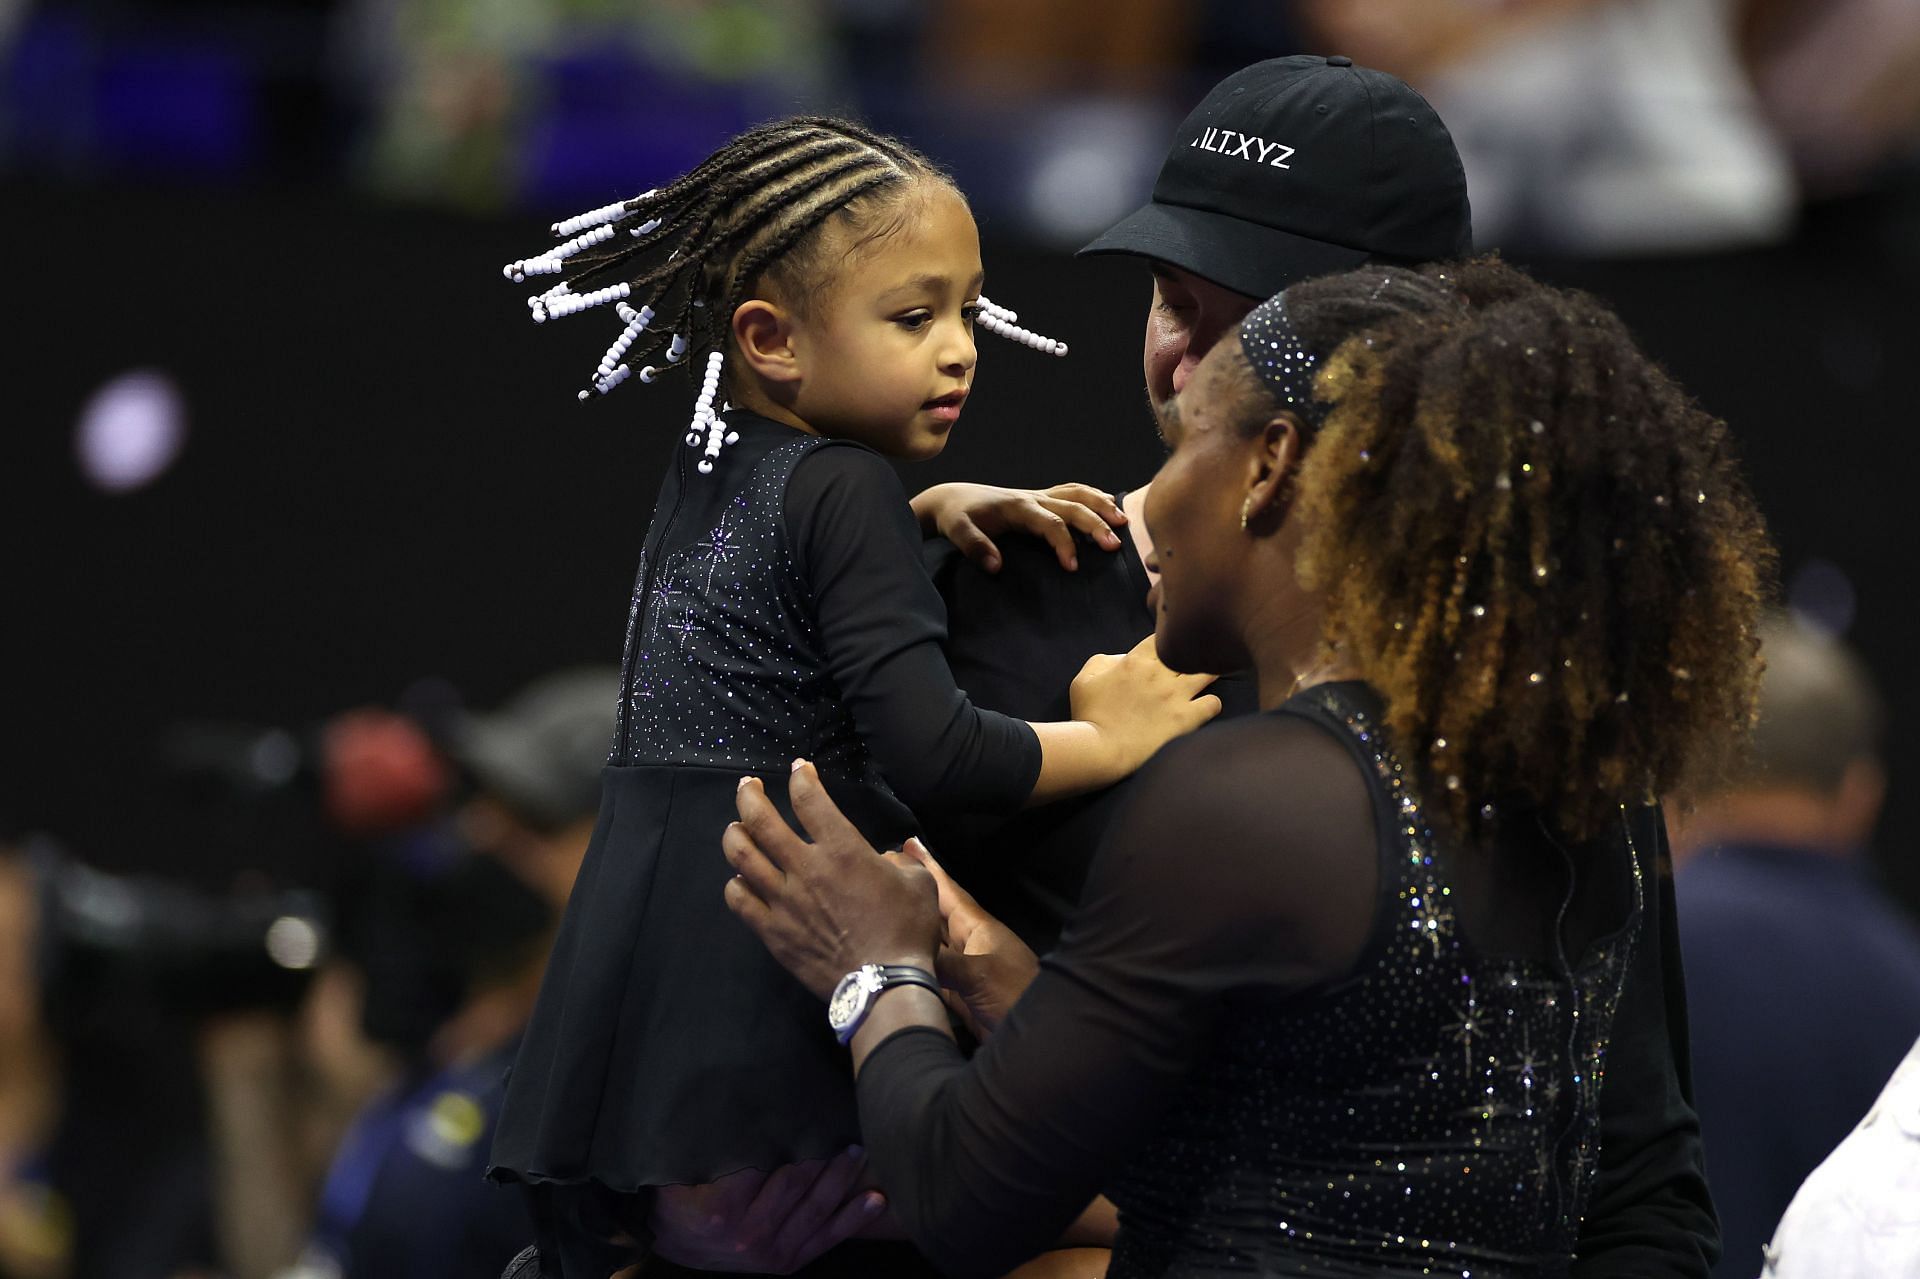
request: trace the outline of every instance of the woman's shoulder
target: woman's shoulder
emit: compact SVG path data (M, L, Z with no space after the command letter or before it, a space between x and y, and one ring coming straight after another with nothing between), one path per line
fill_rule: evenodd
M1179 821L1201 838L1243 838L1256 831L1271 840L1318 842L1339 831L1362 833L1371 841L1374 811L1367 779L1354 754L1327 724L1283 708L1211 724L1164 747L1136 777L1133 804L1151 806Z
M1374 917L1378 872L1376 812L1366 778L1353 754L1323 725L1298 715L1273 710L1208 726L1163 748L1136 777L1112 826L1126 836L1104 847L1099 870L1110 893L1133 902L1151 902L1155 918L1172 932L1205 934L1232 948L1248 945L1264 954L1276 947L1324 961L1328 972L1345 971L1363 944Z

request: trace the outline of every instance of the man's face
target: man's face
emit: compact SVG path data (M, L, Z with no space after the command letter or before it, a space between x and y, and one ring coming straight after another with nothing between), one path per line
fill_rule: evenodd
M1153 262L1154 295L1145 331L1143 367L1150 403L1156 414L1185 386L1196 367L1222 337L1233 331L1260 299L1239 294L1175 266Z

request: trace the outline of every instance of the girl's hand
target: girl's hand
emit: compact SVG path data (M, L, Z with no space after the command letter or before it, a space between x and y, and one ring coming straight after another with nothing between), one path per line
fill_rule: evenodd
M925 868L894 853L879 856L832 802L810 764L796 760L788 785L792 806L809 838L804 840L788 826L755 778L742 779L736 797L740 821L726 827L721 849L737 873L724 888L727 904L761 939L775 959L823 1001L847 973L867 963L911 965L932 971L942 929L934 880Z
M1219 713L1222 704L1217 696L1203 693L1216 676L1176 674L1159 661L1154 636L1150 635L1125 655L1099 654L1089 658L1071 684L1070 695L1073 719L1092 724L1100 734L1103 751L1115 777L1130 775L1168 741L1200 727Z
M946 990L948 1006L983 1043L995 1030L1039 970L1036 955L1002 923L982 909L971 895L948 875L917 838L903 848L903 856L925 867L934 880L945 935L937 958L939 979Z
M1043 490L1014 489L967 483L948 483L929 488L910 501L924 533L946 537L962 554L989 573L998 572L1002 559L991 535L1012 531L1039 537L1051 544L1063 569L1077 570L1077 550L1072 530L1079 529L1107 551L1117 551L1122 543L1112 530L1128 520L1112 496L1085 484L1065 483Z

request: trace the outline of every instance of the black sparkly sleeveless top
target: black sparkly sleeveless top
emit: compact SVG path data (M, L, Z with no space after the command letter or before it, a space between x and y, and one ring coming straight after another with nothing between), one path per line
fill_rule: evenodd
M1110 1194L1122 1210L1124 1238L1109 1279L1200 1273L1338 1276L1457 1276L1468 1279L1565 1273L1598 1154L1598 1106L1610 1028L1642 917L1643 875L1629 828L1621 824L1632 878L1631 908L1624 924L1572 961L1495 958L1478 952L1455 927L1451 885L1436 865L1435 841L1413 781L1364 707L1334 684L1293 702L1345 735L1362 764L1383 830L1377 915L1367 947L1351 978L1309 999L1232 1009L1212 1054Z
M622 691L610 764L703 766L742 772L783 772L796 756L811 759L825 776L883 786L828 669L786 528L783 506L788 483L803 456L831 442L744 416L732 418L740 437L724 450L712 474L697 473L693 449L679 449L666 474L645 543L628 617Z

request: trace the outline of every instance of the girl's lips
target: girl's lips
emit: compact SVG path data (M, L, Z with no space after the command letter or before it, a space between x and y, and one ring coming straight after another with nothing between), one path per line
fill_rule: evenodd
M948 395L927 401L923 405L923 409L939 420L950 424L958 419L967 396L965 392L956 392Z

